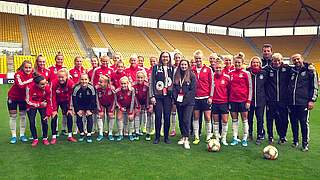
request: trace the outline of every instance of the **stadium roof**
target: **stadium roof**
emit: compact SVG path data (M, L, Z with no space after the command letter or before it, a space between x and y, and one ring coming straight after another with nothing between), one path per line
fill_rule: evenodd
M320 4L319 0L54 0L6 0L13 2L20 2L32 4L65 8L116 14L144 17L185 22L205 24L230 27L247 28L272 27L297 26L311 26L320 24Z

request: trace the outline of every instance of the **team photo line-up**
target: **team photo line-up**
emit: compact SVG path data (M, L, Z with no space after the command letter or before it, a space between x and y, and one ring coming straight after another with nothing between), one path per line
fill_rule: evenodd
M23 61L14 76L15 83L9 90L7 103L8 107L11 135L10 144L16 144L18 139L23 142L29 141L25 134L27 116L29 121L33 148L39 144L36 126L36 113L40 114L43 145L57 144L58 128L58 108L62 110L62 129L61 134L67 135L67 141L74 142L80 142L85 140L89 143L93 142L92 133L99 132L95 140L102 141L105 137L110 141L122 141L126 136L131 141L139 140L145 134L145 141L151 141L151 135L155 134L153 138L153 144L158 144L162 135L165 143L170 144L169 136L176 136L176 115L181 133L181 138L177 143L181 145L186 149L190 149L189 137L193 137L193 144L199 144L203 117L205 121L206 142L214 138L227 147L228 116L231 115L232 137L229 142L232 147L240 143L243 147L248 147L248 140L253 141L254 116L256 120L256 131L255 144L259 145L266 137L269 144L274 144L273 123L279 136L277 144L283 144L287 142L286 136L290 117L290 122L293 135L292 145L295 149L299 147L299 127L302 135L301 146L302 151L309 151L309 113L313 108L318 95L318 84L317 73L313 64L305 62L301 54L295 54L291 56L291 66L284 63L281 53L273 53L271 44L265 44L262 48L263 57L253 56L250 60L247 67L244 67L245 55L241 52L236 55L219 56L214 52L208 58L210 66L203 64L205 58L201 50L195 51L193 60L186 60L179 51L175 51L172 60L170 53L165 51L161 53L159 58L150 56L150 68L144 68L144 57L135 55L130 56L130 67L125 68L121 53L115 53L112 58L113 64L108 56L96 57L91 58L92 69L87 70L82 67L82 57L78 56L74 58L74 68L68 70L63 66L64 58L63 54L58 53L55 58L56 64L46 69L46 58L40 54L37 58L34 65L28 60ZM20 136L17 138L16 121L19 114L20 120ZM239 135L239 116L242 120L243 134ZM48 125L50 121L52 135L49 143L48 137ZM74 119L77 124L73 133ZM265 116L267 131L264 129ZM73 134L78 134L78 139L74 138ZM113 131L116 126L118 131Z

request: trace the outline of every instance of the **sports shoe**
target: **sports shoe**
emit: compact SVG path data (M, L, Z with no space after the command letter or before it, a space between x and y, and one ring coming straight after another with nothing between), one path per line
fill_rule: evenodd
M291 146L294 148L298 148L299 144L298 142L293 142Z
M28 138L24 135L23 136L19 136L21 137L19 138L21 142L28 142Z
M119 135L116 139L116 141L122 141L123 139L123 135Z
M15 137L11 137L10 142L10 144L16 144L17 142L17 138Z
M248 144L247 140L242 140L242 145L243 147L247 147L248 145Z
M60 135L60 134L57 130L56 137L59 137Z
M268 138L268 144L271 145L273 144L273 138Z
M76 131L72 133L74 134L72 135L77 135L77 131Z
M43 144L47 146L50 145L49 141L46 139L44 139L43 142Z
M89 143L92 143L93 141L91 136L87 136L86 140L88 144Z
M140 139L140 137L138 136L141 136L136 134L134 137L134 140L139 141Z
M303 146L301 150L304 152L308 151L309 150L308 145L304 146Z
M249 141L253 141L253 136L251 135L249 135Z
M128 132L126 130L124 133L125 138L126 137L128 136Z
M96 131L94 129L91 133L92 135L96 133Z
M185 143L185 139L183 138L181 138L178 142L179 145L183 145Z
M128 137L130 141L134 141L135 139L133 135L129 135L129 137Z
M31 145L33 146L31 147L36 147L38 145L39 141L38 139L35 139L33 140Z
M256 145L260 145L262 143L261 139L257 139L256 141Z
M190 148L190 144L188 140L184 141L184 145L183 143L185 149L189 150Z
M147 131L146 132L146 128L143 128L142 131L145 135Z
M145 140L147 141L151 141L151 136L148 134L146 134L146 136Z
M104 134L107 135L108 135L108 131L104 131Z
M232 146L234 146L238 144L240 142L238 140L233 138L230 144Z
M68 134L66 130L62 130L61 133L63 135L67 136Z
M211 134L209 135L207 135L206 139L206 143L207 143L211 140L212 136Z
M195 138L193 142L193 144L198 145L200 143L200 139L196 138Z
M171 144L171 141L168 139L164 139L165 144Z
M55 143L56 145L57 139L56 138L52 138L50 142L50 144L54 145Z
M96 140L99 142L103 140L104 136L103 138L103 135L98 135Z
M154 139L153 144L159 144L160 140L161 139Z
M278 140L278 144L281 145L288 143L287 142L286 138L282 138Z
M227 139L222 139L221 142L224 146L228 146L228 144L226 140Z
M72 137L68 137L67 140L70 142L77 142L77 140L76 139Z
M114 141L114 139L113 135L108 135L108 140L110 141Z
M140 133L140 131L135 134L138 136L143 136L143 132L141 131Z
M155 134L155 130L152 130L150 133L150 135L154 135Z
M80 135L80 138L78 140L79 142L83 142L84 140L84 135Z
M176 136L176 131L174 129L172 132L171 130L170 136L172 137Z

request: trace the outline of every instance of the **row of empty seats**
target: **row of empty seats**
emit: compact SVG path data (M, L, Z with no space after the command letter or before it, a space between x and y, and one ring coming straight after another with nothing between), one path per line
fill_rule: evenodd
M157 30L149 28L141 28L143 31L152 42L162 51L173 51L174 49L165 39L161 37L161 36L157 31Z
M9 42L22 43L22 37L20 29L19 18L19 16L17 15L2 13L0 13L0 42Z
M100 37L93 23L89 22L84 22L78 21L76 22L79 28L83 38L84 38L84 42L85 42L87 47L91 48L95 47L96 48L106 48L106 47Z
M71 56L82 55L86 54L80 49L79 43L78 45L74 37L67 21L63 19L46 18L42 17L25 16L26 26L28 34L29 44L31 52L31 55L37 55L41 53L45 55L54 55L59 51L66 55Z
M7 63L6 55L0 55L0 74L6 74L8 70Z

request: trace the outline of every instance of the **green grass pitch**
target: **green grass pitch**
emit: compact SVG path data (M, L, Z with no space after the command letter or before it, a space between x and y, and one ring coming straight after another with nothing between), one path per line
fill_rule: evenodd
M191 150L184 150L178 143L179 133L175 138L171 138L173 144L167 145L162 142L158 145L154 145L150 142L142 140L130 143L127 139L119 143L105 140L101 143L95 142L89 145L85 142L72 144L66 141L66 137L60 136L57 145L44 146L40 143L37 148L32 148L29 142L24 144L20 142L14 145L9 144L10 133L6 102L9 85L0 85L0 179L95 179L196 179L307 179L318 179L320 175L320 107L318 106L312 111L310 120L311 138L309 152L301 152L300 149L294 149L290 146L291 138L291 129L288 130L288 143L282 146L276 145L279 151L279 158L274 161L269 161L262 158L262 149L268 144L265 142L259 146L255 145L254 142L250 142L248 147L244 148L239 145L235 147L229 147L222 146L221 151L217 153L210 153L206 151L206 145L202 135L202 142L198 145L191 145ZM230 142L231 128L229 128L229 133L228 138ZM29 128L26 135L30 136Z

